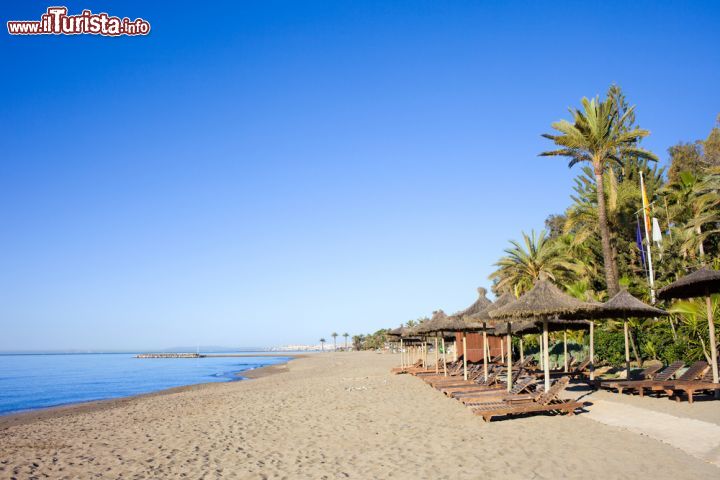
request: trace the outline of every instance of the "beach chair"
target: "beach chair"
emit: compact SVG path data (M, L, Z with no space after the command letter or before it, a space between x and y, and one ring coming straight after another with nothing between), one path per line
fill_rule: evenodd
M496 368L489 372L486 380L483 372L481 372L472 380L448 384L435 385L436 388L445 394L452 396L452 393L456 392L487 388L499 382L498 376L503 372L503 368Z
M439 366L439 373L435 373L434 369L431 371L421 371L413 373L414 376L423 377L445 377L442 361ZM459 362L450 362L446 364L448 375L457 375L458 373L462 373L462 362L458 361Z
M670 397L675 396L676 401L680 401L680 395L682 391L688 398L688 402L693 404L694 394L701 392L707 394L713 394L717 391L720 391L720 383L713 383L713 377L712 370L708 370L700 380L673 384L666 392Z
M528 376L520 379L516 382L510 392L506 392L506 388L494 388L472 392L458 393L452 396L467 406L478 406L496 399L502 399L508 396L516 396L527 392L533 387L537 385L537 379Z
M398 374L406 373L408 370L421 367L423 362L421 358L414 363L414 364L410 366L400 367L395 367L391 369L391 373Z
M713 383L712 371L707 363L703 361L698 361L676 380L671 382L665 383L661 388L667 394L669 398L675 398L679 403L683 394L687 396L688 402L692 405L694 398L694 393L700 391L708 393L720 390L720 384Z
M654 378L646 380L623 380L601 381L599 387L610 390L617 390L617 393L621 394L625 391L638 391L642 395L644 391L643 388L655 381L666 382L680 370L684 366L684 362L680 361L676 361L666 367L654 376Z
M515 395L504 397L501 401L488 402L484 402L473 408L473 413L482 416L485 421L491 421L493 417L543 412L558 413L566 413L569 415L574 415L576 411L584 407L584 403L573 400L564 400L559 398L559 394L565 389L569 382L569 377L563 377L556 381L547 392L539 392L529 395Z
M441 377L434 379L422 379L424 380L433 387L437 388L442 387L447 387L457 385L462 385L474 382L479 378L484 376L483 368L473 365L472 367L468 366L467 380L464 379L462 368L459 374L453 377Z
M663 369L663 365L658 362L647 367L637 374L631 379L621 380L608 380L596 379L594 383L596 388L600 388L614 390L618 388L617 385L621 385L629 381L646 380L652 380L658 372L659 372Z
M442 388L440 390L447 395L452 397L486 391L500 391L505 390L507 385L506 381L501 381L499 377L507 370L501 367L497 367L488 377L487 382L482 374L473 384L464 384ZM512 371L511 378L512 384L516 384L518 380L525 372L523 368Z
M644 396L645 392L649 390L651 392L662 392L666 390L666 386L676 382L683 382L696 380L703 375L705 371L709 368L708 364L704 361L697 361L692 364L685 372L673 380L662 380L656 379L646 383L638 385L636 389L640 396Z
M420 378L427 383L431 385L440 382L459 381L463 379L463 369L461 364L460 368L455 369L451 371L449 368L447 377L443 374L423 375L417 375L418 378ZM468 371L469 379L472 374L473 370L469 367Z

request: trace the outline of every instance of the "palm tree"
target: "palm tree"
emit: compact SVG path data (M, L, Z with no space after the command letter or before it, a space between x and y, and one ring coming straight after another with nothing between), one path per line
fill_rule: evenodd
M704 257L705 251L703 243L708 237L719 232L716 226L720 221L720 174L711 171L704 177L688 171L679 173L675 181L668 183L665 189L669 195L670 213L672 220L679 228L684 240L682 247L683 252L691 252L697 248L700 258Z
M555 247L543 229L536 235L533 229L530 235L522 232L523 242L511 241L512 247L505 250L506 256L502 257L495 265L500 267L488 277L495 281L497 291L512 291L517 296L531 289L542 273L547 274L552 280L558 280L558 277L579 271L579 266L572 260L566 256L565 252Z
M348 342L349 332L348 334L347 332L343 334L343 336L345 339L345 349L347 352L348 348Z
M338 350L337 349L336 338L337 340L338 334L337 332L334 332L330 335L333 337L334 345L334 351Z
M611 94L601 102L598 97L591 100L584 97L581 101L583 109L570 109L574 121L561 120L550 125L560 134L543 134L543 137L551 139L560 149L543 152L539 156L561 156L570 158L569 168L581 162L588 162L592 165L597 191L597 206L598 224L600 231L605 276L609 297L619 292L619 279L610 239L603 175L610 163L614 162L619 165L623 166L623 158L629 157L657 161L656 154L637 146L637 141L651 133L647 130L636 128L628 129L628 124L634 113L634 105L621 113Z
M321 344L321 350L324 351L324 344L326 341L326 339L324 338L320 338L320 340L319 340Z

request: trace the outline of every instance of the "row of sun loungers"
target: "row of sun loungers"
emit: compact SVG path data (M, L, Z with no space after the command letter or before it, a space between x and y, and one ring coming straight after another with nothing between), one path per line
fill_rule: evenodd
M565 376L555 381L546 393L540 385L541 383L528 369L533 361L529 358L515 365L510 373L513 383L512 389L508 392L506 380L508 375L506 366L496 362L490 366L486 379L483 365L468 365L468 380L464 380L462 364L452 366L448 376L417 373L413 374L449 397L454 398L471 408L474 414L481 416L486 422L496 417L544 412L556 414L563 413L572 415L578 410L583 408L583 403L575 400L564 400L559 397L568 384L571 377Z
M674 398L679 402L684 395L688 398L689 403L693 403L694 395L699 392L708 393L713 393L720 390L720 383L713 383L712 373L706 361L696 361L681 374L677 375L684 366L684 362L676 361L664 368L653 366L647 368L642 371L639 379L631 380L609 380L599 381L597 386L602 389L614 391L620 394L625 393L636 393L641 397L648 393L665 394L670 398Z

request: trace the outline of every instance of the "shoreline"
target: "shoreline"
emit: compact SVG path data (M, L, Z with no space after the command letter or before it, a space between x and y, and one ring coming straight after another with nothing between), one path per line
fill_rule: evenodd
M238 378L224 382L209 382L172 387L151 392L132 395L122 397L88 401L48 407L0 415L0 431L12 427L79 414L105 411L143 399L205 389L242 381L258 379L278 373L287 369L287 365L294 360L307 356L303 354L271 355L254 355L238 354L231 356L244 357L284 357L289 358L286 362L264 366L235 373Z

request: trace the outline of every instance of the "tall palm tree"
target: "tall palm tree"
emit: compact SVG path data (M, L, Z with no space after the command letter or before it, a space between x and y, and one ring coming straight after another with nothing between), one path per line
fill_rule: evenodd
M634 114L634 105L623 112L619 111L611 95L602 101L597 97L591 100L585 98L581 99L582 109L570 109L573 121L561 120L551 124L558 134L542 134L546 138L552 140L560 149L542 152L540 156L561 156L570 158L569 167L585 161L592 165L597 191L597 204L598 224L600 232L606 283L609 297L619 292L619 279L611 244L608 223L603 174L611 162L622 165L624 158L629 157L657 161L656 155L638 146L637 141L651 133L647 130L636 128L628 128L628 121Z
M345 339L345 349L347 352L348 348L348 341L349 333L345 332L343 335L343 336Z
M522 232L523 242L511 241L512 247L505 250L506 255L501 258L495 265L500 267L488 277L495 281L497 291L513 291L517 296L531 289L534 284L540 277L543 272L556 281L558 277L578 272L580 268L572 259L566 256L564 251L555 247L543 229L537 236L533 230L530 235Z
M333 337L334 345L334 351L338 350L337 349L336 338L337 340L338 334L337 332L334 332L330 335Z
M326 339L324 338L320 338L320 340L319 340L321 344L321 350L324 351L324 345L326 341Z

